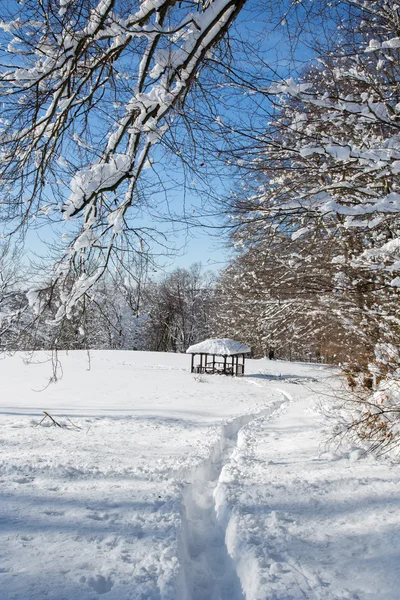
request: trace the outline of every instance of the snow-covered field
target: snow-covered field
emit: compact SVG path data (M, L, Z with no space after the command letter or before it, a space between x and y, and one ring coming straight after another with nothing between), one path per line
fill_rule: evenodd
M93 352L89 371L85 353L75 352L61 355L64 379L41 392L51 371L48 362L26 365L20 355L0 361L1 460L0 465L0 600L92 600L103 594L107 600L295 600L299 599L398 600L400 585L400 468L361 456L359 450L325 448L327 420L320 411L320 403L335 403L331 389L340 389L337 374L321 366L267 361L247 361L247 377L194 376L189 373L189 356L131 352ZM48 418L39 425L45 409L65 428L54 427Z

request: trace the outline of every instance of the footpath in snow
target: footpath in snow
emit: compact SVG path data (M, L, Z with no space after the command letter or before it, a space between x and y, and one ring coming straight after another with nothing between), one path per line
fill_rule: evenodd
M49 364L26 365L19 355L0 362L0 444L0 599L5 600L92 600L102 596L110 600L280 600L315 599L390 600L399 599L400 511L399 467L362 457L357 449L326 449L327 423L320 405L335 402L331 391L340 387L335 373L320 366L266 361L249 361L246 378L190 375L187 356L136 352L93 352L90 371L84 353L76 352L61 356L65 377L43 391ZM65 427L53 427L48 419L38 425L45 409Z

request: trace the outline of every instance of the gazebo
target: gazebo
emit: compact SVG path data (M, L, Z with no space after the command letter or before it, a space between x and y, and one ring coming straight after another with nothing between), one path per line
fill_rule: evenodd
M239 342L226 338L220 339L209 339L189 347L186 351L187 354L191 354L191 373L197 373L220 374L240 376L244 375L245 359L251 351L249 347Z

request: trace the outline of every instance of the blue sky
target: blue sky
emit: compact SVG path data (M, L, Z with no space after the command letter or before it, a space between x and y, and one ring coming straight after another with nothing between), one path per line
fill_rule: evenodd
M178 267L187 268L195 262L201 262L206 270L217 271L224 267L230 252L225 247L221 231L202 227L186 227L179 225L173 233L168 225L165 229L170 241L176 247L176 253L170 256L160 257L158 261L160 265L158 270L160 274ZM62 233L63 227L53 227L46 226L37 230L32 229L28 232L26 240L26 256L33 258L37 255L46 255L48 251L47 243L59 240ZM163 225L157 224L156 228L162 231ZM146 225L152 225L151 220L145 220Z

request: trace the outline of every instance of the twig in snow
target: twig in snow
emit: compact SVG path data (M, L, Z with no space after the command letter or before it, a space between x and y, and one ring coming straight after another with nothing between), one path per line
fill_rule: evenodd
M60 428L62 428L62 425L55 420L47 411L43 411L44 415L45 415L42 419L38 424L39 425L41 425L44 420L48 418L51 420L54 425Z

